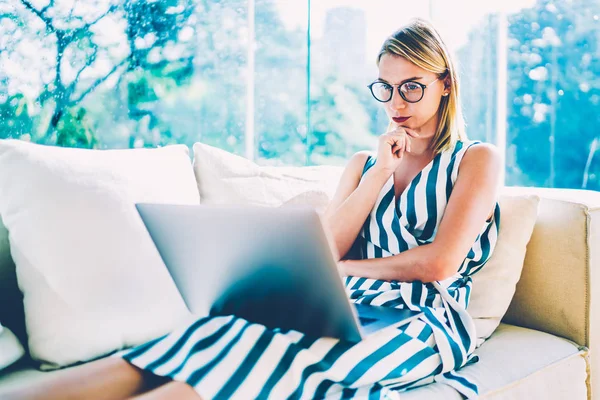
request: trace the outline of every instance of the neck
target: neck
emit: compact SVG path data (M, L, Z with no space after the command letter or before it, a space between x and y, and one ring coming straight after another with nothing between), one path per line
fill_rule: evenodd
M418 138L411 137L410 140L411 150L409 154L416 157L421 156L427 156L432 154L434 149L433 148L433 134L428 135L417 131L422 136Z

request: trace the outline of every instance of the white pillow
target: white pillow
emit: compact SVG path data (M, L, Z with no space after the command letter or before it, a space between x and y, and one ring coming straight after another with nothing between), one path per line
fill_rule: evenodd
M522 195L514 196L503 194L500 198L500 228L495 249L488 261L480 271L473 275L473 287L468 308L468 312L474 319L478 339L477 346L481 345L496 329L506 312L515 293L516 285L520 278L524 262L527 245L531 237L537 217L540 198L535 195Z
M155 149L113 150L87 150L42 146L15 140L0 140L0 214L9 232L10 245L20 287L23 293L30 352L33 358L41 361L43 369L68 365L98 357L124 347L140 344L168 332L180 321L188 316L188 312L134 206L138 202L185 204L199 204L199 198L187 147L181 145Z
M244 158L214 147L199 142L193 145L194 153L194 169L202 203L211 204L244 204L266 206L280 206L287 202L298 204L311 204L320 212L324 211L328 202L334 195L343 168L334 166L288 167L261 166Z
M5 368L9 366L20 359L25 353L23 348L21 344L14 334L7 328L0 325L0 371Z
M324 191L314 190L310 190L312 191L303 192L288 200L283 203L282 206L309 205L315 208L319 213L324 213L328 205L331 200L329 193Z

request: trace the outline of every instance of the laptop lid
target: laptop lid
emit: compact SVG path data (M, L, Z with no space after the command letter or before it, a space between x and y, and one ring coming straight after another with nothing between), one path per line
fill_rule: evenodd
M197 315L234 315L272 328L293 329L315 337L329 336L359 342L361 335L354 309L348 300L335 260L318 214L313 208L299 206L278 208L250 206L139 204L137 208L161 256L190 311Z

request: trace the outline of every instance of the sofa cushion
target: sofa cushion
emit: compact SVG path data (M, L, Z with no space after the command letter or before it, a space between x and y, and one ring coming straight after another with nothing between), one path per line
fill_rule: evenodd
M0 371L0 399L7 397L6 393L26 386L28 387L43 379L54 379L53 377L58 373L68 373L69 368L58 370L46 371L42 371L36 368L36 363L26 356L2 371Z
M324 210L335 191L342 171L342 167L328 166L298 167L268 166L259 166L255 163L244 158L214 147L201 143L195 143L193 147L194 153L194 171L196 176L201 202L207 204L243 204L267 206L280 206L287 202L295 204L312 204L320 213Z
M24 354L24 350L21 344L15 335L7 328L0 325L0 371L5 368L9 366L21 358Z
M167 332L189 314L134 206L138 202L197 204L199 199L187 147L175 146L153 149L117 150L87 150L42 146L15 140L1 140L0 145L0 214L8 230L11 251L16 267L19 285L23 293L30 354L46 368L62 366L98 357L124 347L142 343Z
M600 297L598 293L600 285L600 214L600 192L562 189L522 188L511 188L511 192L518 195L535 194L542 198L537 222L529 244L521 279L518 284L515 295L505 318L505 322L548 332L571 340L589 348L591 356L591 385L594 392L600 392L600 357L596 356L600 348Z
M535 195L512 196L503 194L499 200L501 212L499 233L495 249L485 266L473 276L473 286L468 311L474 319L478 340L478 346L493 333L508 309L521 274L528 244L536 221L540 198Z
M587 351L567 340L542 332L500 323L494 334L476 351L480 358L479 362L465 367L457 375L467 377L478 385L481 399L547 399L551 400L574 399L587 400L586 377L587 379L586 364ZM423 399L440 400L461 399L459 393L449 386L441 383L432 384L409 391L402 396L403 400L419 400Z
M459 374L467 376L478 384L482 398L499 400L497 399L586 399L586 371L585 352L570 342L549 334L505 324L501 324L492 336L477 351L481 361L459 370ZM24 386L28 386L37 380L46 379L55 374L68 374L69 370L46 372L37 371L24 363L0 375L0 395ZM458 392L447 385L438 382L402 393L402 400L442 400L462 399Z

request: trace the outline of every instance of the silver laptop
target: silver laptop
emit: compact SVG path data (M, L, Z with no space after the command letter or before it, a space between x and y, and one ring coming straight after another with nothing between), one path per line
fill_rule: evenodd
M190 311L196 315L233 315L282 331L295 330L314 337L333 337L356 342L367 335L388 326L417 317L420 313L409 310L350 303L319 215L313 208L298 206L277 208L248 206L136 204L139 213L164 262Z

